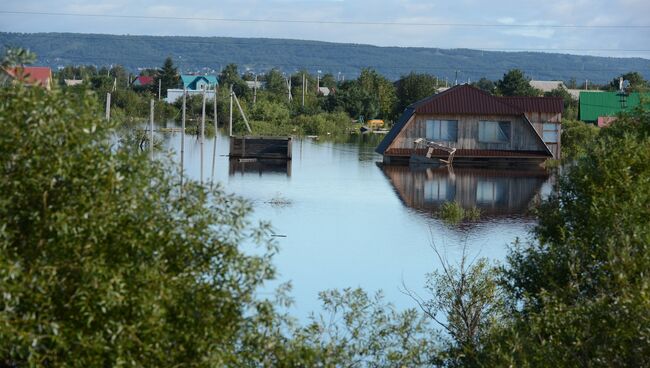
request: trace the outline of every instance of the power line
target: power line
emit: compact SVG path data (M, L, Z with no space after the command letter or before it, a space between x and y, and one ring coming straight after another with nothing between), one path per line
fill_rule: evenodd
M490 23L436 23L414 22L378 22L358 21L336 20L312 20L290 19L265 19L243 18L222 18L200 17L158 16L85 13L48 12L26 11L18 11L0 10L0 14L29 15L62 16L111 18L134 19L167 20L180 20L203 21L244 23L270 23L303 24L342 25L365 26L409 26L432 27L451 27L474 28L537 28L582 29L650 29L650 25L596 25L574 24L553 25L551 24L512 24Z

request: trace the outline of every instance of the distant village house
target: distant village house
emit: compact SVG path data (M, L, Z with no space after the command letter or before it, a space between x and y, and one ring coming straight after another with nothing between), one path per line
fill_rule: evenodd
M83 80L81 79L64 79L64 84L69 87L83 84Z
M41 86L48 90L51 90L52 78L52 70L48 67L42 67L27 66L23 67L13 67L5 69L6 74L14 81L20 81L31 86Z
M638 93L622 94L618 92L586 91L580 92L579 111L579 117L582 121L595 124L601 127L609 125L615 121L617 115L623 112L630 111L639 106L644 100L644 106L650 109L650 93Z
M206 75L181 75L181 77L183 88L179 89L167 89L167 95L166 102L173 103L183 96L184 91L190 96L200 94L205 90L206 98L214 99L215 89L218 85L218 80L216 76Z
M538 165L550 158L559 158L561 151L561 118L563 110L563 99L555 97L497 97L469 85L459 85L408 106L398 121L377 148L375 151L383 155L385 163L390 163L410 160L411 156L424 156L429 149L418 147L416 141L424 139L447 147L456 149L454 163L487 164L523 164ZM445 159L450 155L443 150L434 150L431 157Z
M137 76L132 83L132 86L137 87L145 87L153 84L154 82L154 77L152 76Z

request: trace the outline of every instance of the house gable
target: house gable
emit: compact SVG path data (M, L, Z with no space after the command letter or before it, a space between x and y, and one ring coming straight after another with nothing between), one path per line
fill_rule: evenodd
M553 157L552 153L531 121L527 118L527 113L534 114L556 115L560 116L563 109L563 102L561 98L549 98L523 97L511 98L497 97L467 85L461 85L419 101L408 107L398 121L377 148L376 152L383 154L394 148L398 150L412 149L414 139L426 136L425 120L453 120L458 122L458 137L456 142L448 142L448 146L463 150L500 151L535 152L540 156ZM482 142L478 140L480 121L503 121L510 122L511 140L506 143L498 143Z

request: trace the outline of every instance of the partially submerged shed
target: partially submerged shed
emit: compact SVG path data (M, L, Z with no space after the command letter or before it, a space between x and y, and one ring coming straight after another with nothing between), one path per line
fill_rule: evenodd
M455 149L454 163L475 163L539 164L549 158L559 158L561 150L561 117L563 110L563 99L554 97L497 97L468 85L459 85L410 105L375 151L383 155L385 164L400 161L407 161L413 156L425 156L427 148L418 148L414 142L421 138ZM434 150L433 157L446 158L449 153L442 150Z

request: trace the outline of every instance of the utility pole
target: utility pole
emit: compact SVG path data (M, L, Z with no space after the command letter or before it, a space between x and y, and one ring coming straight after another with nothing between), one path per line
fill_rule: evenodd
M181 143L181 175L180 192L182 197L183 184L184 164L184 154L185 136L186 114L186 90L184 86L183 90L182 111L182 120Z
M229 136L232 137L233 133L232 134L233 120L233 88L231 84L230 89L230 103L229 122Z
M217 112L218 114L217 101L217 87L215 84L214 93L214 104L213 108L215 133L216 134L218 126L218 119Z
M456 70L455 73L455 81L454 85L458 85L458 70Z
M256 102L257 88L257 83L258 79L257 78L257 74L255 74L254 85L254 89L253 104L257 103Z
M290 103L292 101L292 97L291 88L292 87L291 80L291 76L289 75L287 79L288 95L288 99Z
M111 94L109 93L107 93L106 104L106 110L105 112L107 121L110 121L110 110L111 98Z
M213 150L212 162L211 177L210 182L212 187L214 180L214 176L216 156L217 144L218 131L217 98L217 88L215 84L214 95L214 129L215 133L214 137Z
M206 89L208 88L203 88L202 99L202 111L201 124L200 147L200 183L203 184L204 156L204 147L205 125L206 103Z
M585 90L588 90L588 81L586 78L585 83Z
M317 76L317 95L320 91L320 75L321 71L319 70L318 69Z
M153 155L154 135L154 99L151 99L150 102L150 154L152 161L153 159Z
M302 75L302 107L304 107L305 103L305 92L306 86L305 79L306 81L304 72Z

